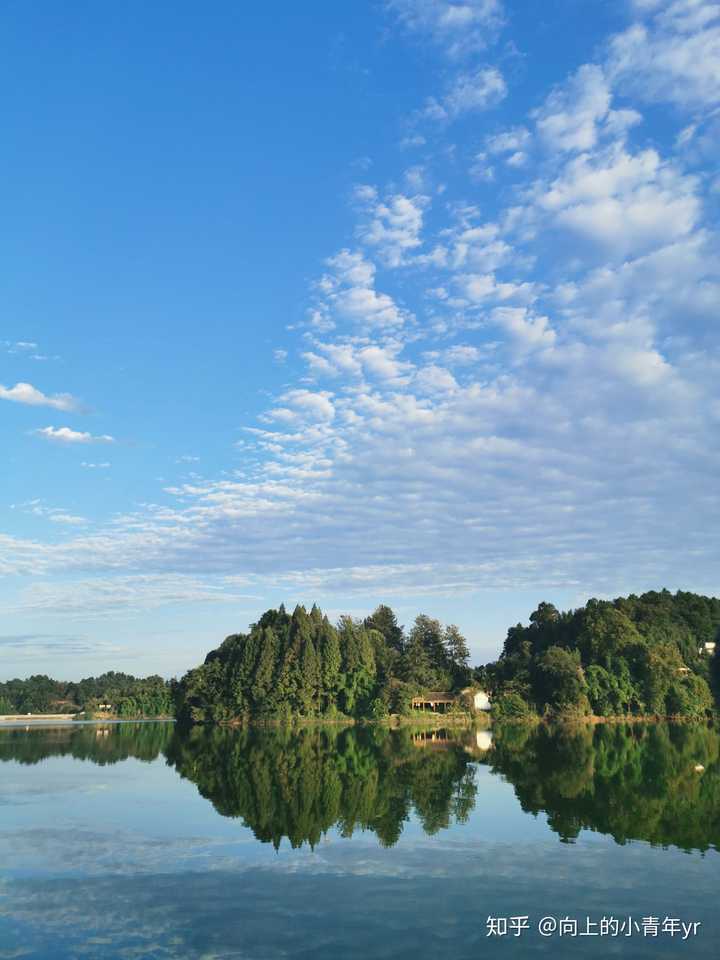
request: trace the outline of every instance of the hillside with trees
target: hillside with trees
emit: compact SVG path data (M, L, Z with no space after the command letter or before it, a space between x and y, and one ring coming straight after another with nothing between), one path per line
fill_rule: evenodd
M291 615L282 607L266 612L248 633L231 635L217 649L208 654L203 665L188 672L176 688L176 711L179 719L192 722L226 722L262 720L369 718L380 719L391 714L409 714L412 697L426 690L458 691L470 682L469 651L466 640L455 626L443 627L440 622L425 615L418 616L407 636L389 607L379 606L372 615L361 621L344 615L334 627L316 605L309 611L298 605Z
M719 685L718 657L713 646L720 630L720 600L685 592L662 591L608 601L589 600L584 607L561 613L552 604L541 603L530 618L529 626L519 624L509 629L500 659L475 672L492 693L495 716L506 718L561 715L705 717L716 708Z
M92 677L75 682L58 681L43 675L36 675L24 680L14 679L0 684L0 715L27 714L75 713L83 711L90 715L98 711L101 705L111 706L110 713L125 718L157 717L172 716L174 709L171 683L158 676L138 678L128 674L111 671L96 678Z

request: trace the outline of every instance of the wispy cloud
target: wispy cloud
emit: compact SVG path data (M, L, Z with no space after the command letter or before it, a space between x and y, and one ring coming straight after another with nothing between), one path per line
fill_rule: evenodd
M459 2L448 0L387 0L387 7L409 31L426 36L440 48L449 58L461 58L482 50L493 41L504 22L504 10L501 0L466 0Z
M25 660L47 660L48 656L77 657L89 658L121 655L125 652L122 646L82 636L67 634L27 633L23 634L0 634L0 649L14 661Z
M78 409L79 403L73 396L67 393L47 395L29 383L19 382L13 387L6 387L0 384L0 398L14 402L32 406L47 406L63 411L73 411Z
M462 73L457 76L447 90L440 98L430 97L418 115L422 118L437 121L448 121L467 113L487 110L498 105L507 95L507 85L499 69L494 66L485 66L471 73Z
M35 435L42 437L53 442L65 444L104 443L111 443L115 442L114 438L109 435L93 435L88 432L76 431L68 427L60 427L48 426L34 431Z

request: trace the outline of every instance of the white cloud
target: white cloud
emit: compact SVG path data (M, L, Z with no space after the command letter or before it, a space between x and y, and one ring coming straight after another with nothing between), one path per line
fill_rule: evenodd
M83 526L88 523L87 519L81 516L75 515L62 508L51 507L46 505L41 499L35 499L18 505L18 509L27 514L46 519L52 522L67 526ZM15 509L15 505L12 505L11 509Z
M515 301L519 303L530 303L536 298L535 284L528 282L519 283L509 282L498 282L494 275L490 274L464 274L458 275L458 283L464 293L473 303L480 303L498 301Z
M475 180L481 182L490 183L494 181L495 177L495 171L493 165L488 160L488 156L486 152L482 151L475 155L468 171L471 177Z
M493 272L510 261L514 254L512 247L500 237L500 227L493 222L463 229L451 235L451 264L454 269L468 268L487 273Z
M549 317L536 315L524 307L503 307L494 309L492 316L494 321L508 332L516 345L523 353L533 350L551 348L555 344L556 334L550 325Z
M651 13L655 11L650 23L636 23L624 32L614 37L610 42L609 75L621 90L647 101L669 102L690 107L705 107L720 102L720 5L706 0L676 0L644 7Z
M77 409L78 403L76 399L67 393L51 395L47 395L30 384L23 382L18 382L11 389L0 384L0 398L27 405L36 406L48 406L63 411L71 411Z
M323 277L317 287L323 296L316 310L321 321L331 321L318 324L319 329L332 328L331 317L349 321L361 327L375 328L401 326L409 319L409 315L397 305L390 296L375 289L376 267L360 253L344 249L326 262L332 271Z
M462 74L456 77L452 84L441 99L430 97L420 115L429 120L444 121L454 119L466 113L486 110L498 105L507 96L507 85L500 71L495 67L482 67L471 73Z
M445 368L432 364L420 369L417 373L415 380L416 387L423 393L442 393L453 392L458 389L458 384L451 372Z
M586 64L581 67L573 77L563 85L555 89L547 99L543 107L535 113L538 132L542 140L554 150L587 150L596 145L598 137L597 124L607 116L611 99L610 90L601 68L595 65Z
M631 155L621 146L616 146L603 153L592 156L585 153L570 160L560 177L538 196L538 206L552 213L557 224L596 241L617 256L643 252L688 234L697 224L700 212L696 179L681 173L670 164L662 162L656 151L650 149Z
M485 142L487 152L491 154L503 154L505 153L514 154L519 151L524 151L528 146L531 141L532 136L526 127L518 126L494 135L487 137Z
M73 444L78 443L110 443L114 442L114 437L107 435L94 436L88 432L81 432L73 430L68 427L58 427L49 426L44 428L40 428L34 431L35 434L49 440L56 442Z
M290 410L286 408L278 408L270 412L275 419L292 420L302 417L318 420L332 420L335 415L335 410L331 399L333 394L326 391L315 392L305 389L295 389L287 392L280 398L282 402L289 404Z
M423 223L423 213L430 203L429 197L422 195L411 197L400 194L389 196L385 202L373 203L368 210L368 220L362 224L358 232L363 242L378 249L379 256L387 266L398 267L404 263L408 254L418 248L422 242L420 236ZM370 200L375 201L377 195L371 195Z
M397 360L397 354L401 348L400 344L392 345L371 345L360 350L357 355L365 370L370 374L382 380L389 380L398 381L412 368L410 364L403 363Z
M504 20L504 12L501 0L427 0L387 0L387 6L407 29L427 35L442 48L446 55L452 58L462 57L485 48L495 37Z
M475 364L479 359L481 354L477 347L461 344L457 344L445 350L444 355L445 362L451 365L463 366Z

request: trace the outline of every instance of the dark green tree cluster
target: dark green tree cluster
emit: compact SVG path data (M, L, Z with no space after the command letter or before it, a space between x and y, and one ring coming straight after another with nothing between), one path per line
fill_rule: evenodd
M313 725L295 729L286 726L248 727L239 730L202 726L177 729L165 752L168 760L183 777L189 778L223 816L241 818L258 839L278 847L285 836L295 848L307 842L314 847L333 826L346 838L357 829L373 831L385 847L396 843L413 810L427 833L433 834L455 822L465 822L475 803L475 770L461 744L448 742L442 750L429 752L414 745L410 729L390 730L381 726L340 728Z
M391 713L408 713L411 697L425 689L457 690L470 680L468 646L456 626L446 627L423 614L417 618L407 638L390 607L381 606L363 622L344 615L336 626L315 606L309 611L298 605L291 615L282 607L266 612L247 634L233 634L207 656L203 665L188 672L176 688L177 718L191 722L221 722L332 718L381 718Z
M14 679L0 684L0 714L57 713L72 713L84 710L91 714L97 710L100 704L112 706L112 713L128 718L173 716L174 705L171 683L158 676L138 678L128 674L110 671L96 678L92 677L75 682L57 681L43 675L36 675L24 680Z
M594 725L499 725L495 730L493 749L488 761L493 770L512 783L523 810L532 814L547 813L549 827L565 842L573 842L583 828L612 836L621 845L635 838L664 846L672 844L685 850L720 849L720 733L707 723L616 724Z
M591 600L582 608L562 613L550 604L541 603L531 616L529 626L518 625L509 629L500 660L481 669L493 697L495 714L508 720L540 715L565 714L610 716L641 715L703 718L715 709L716 667L718 660L705 646L715 641L720 630L720 600L688 593L662 591L608 601Z

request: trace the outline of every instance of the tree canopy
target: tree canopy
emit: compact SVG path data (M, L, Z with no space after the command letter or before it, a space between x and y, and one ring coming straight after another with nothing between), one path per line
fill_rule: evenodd
M90 677L76 682L54 680L44 675L36 675L26 679L13 679L0 684L0 715L37 713L46 714L57 713L96 712L101 705L109 706L113 714L127 718L172 716L174 710L171 683L158 676L138 678L128 674L111 671L96 677Z
M535 714L651 715L703 718L715 709L718 686L718 659L712 648L720 630L720 600L680 591L675 594L665 590L608 601L590 599L584 607L561 613L551 604L543 603L530 615L528 627L518 624L510 628L499 660L481 669L493 696L496 715L512 719Z
M391 713L408 713L412 696L428 689L444 691L458 690L470 680L468 644L456 626L444 627L438 621L421 614L416 619L407 637L389 606L379 606L372 615L362 620L343 615L335 626L315 605L309 612L299 604L291 614L282 607L268 611L244 634L232 634L215 650L208 654L203 664L184 675L176 690L178 718L192 722L230 722L242 720L286 720L297 717L307 719L347 717L379 719Z

